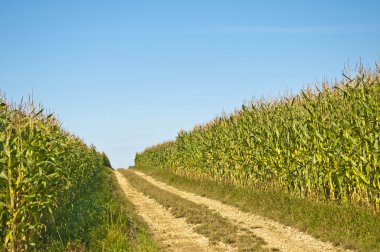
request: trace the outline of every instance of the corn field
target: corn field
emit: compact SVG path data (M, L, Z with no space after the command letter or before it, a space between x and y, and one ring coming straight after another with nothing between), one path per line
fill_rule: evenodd
M4 98L0 98L0 182L0 240L5 251L23 251L32 250L40 243L44 241L44 235L48 230L53 228L58 207L66 206L89 191L103 168L103 162L101 156L93 147L89 147L80 139L64 130L56 118L51 114L46 114L40 106L35 106L32 102L22 103L17 106L8 104Z
M352 78L345 76L341 82L320 84L313 88L306 88L296 95L289 95L276 100L257 100L243 106L232 114L218 117L208 124L195 127L191 132L181 131L175 140L156 145L136 154L135 165L167 169L183 175L201 178L207 178L242 185L248 185L254 188L283 190L300 197L314 198L365 205L378 210L380 206L380 165L379 161L380 121L380 70L378 66L374 72L361 68Z

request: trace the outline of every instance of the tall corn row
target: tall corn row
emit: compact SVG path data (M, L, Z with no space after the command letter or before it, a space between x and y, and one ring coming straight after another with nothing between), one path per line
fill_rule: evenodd
M271 188L284 190L302 197L320 197L341 202L350 202L367 205L379 210L380 204L380 164L379 160L380 122L380 71L378 67L375 72L360 70L353 79L347 77L342 81L333 85L325 84L314 89L308 88L296 95L270 101L261 100L253 102L249 105L243 105L241 109L229 116L222 116L203 126L198 126L189 132L180 132L175 141L157 145L137 154L135 160L136 165L168 168L185 175L196 177L205 177L237 184L244 184L260 188Z
M3 249L7 251L25 251L33 249L39 242L43 241L43 236L46 231L53 226L57 207L68 204L75 198L80 197L83 187L91 186L93 181L102 169L101 158L94 148L89 148L79 139L63 130L54 116L44 114L42 108L38 108L30 102L26 104L21 104L17 107L6 104L2 97L0 109L0 222L0 239L3 245Z

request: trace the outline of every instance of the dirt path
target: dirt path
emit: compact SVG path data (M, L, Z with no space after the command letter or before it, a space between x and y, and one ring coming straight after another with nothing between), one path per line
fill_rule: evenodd
M119 184L129 200L130 200L135 207L137 212L146 222L153 233L155 238L163 247L166 251L234 251L233 248L222 243L215 247L210 246L208 238L198 234L193 231L193 226L185 222L185 219L175 217L161 205L152 199L135 190L119 172L115 171L115 174Z
M198 204L202 204L213 210L217 211L224 217L243 227L250 229L255 235L264 239L268 243L268 247L274 247L279 249L282 251L335 251L339 250L331 244L320 241L309 235L290 227L268 219L248 213L240 211L238 208L224 204L218 201L180 190L161 182L143 173L136 171L132 171L154 185L160 188L168 191L188 200L192 201Z

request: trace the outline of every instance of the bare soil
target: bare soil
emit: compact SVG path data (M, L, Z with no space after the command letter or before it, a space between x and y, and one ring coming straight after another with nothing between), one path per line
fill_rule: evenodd
M126 195L135 207L137 212L144 220L148 225L152 232L154 237L165 251L234 251L235 249L223 243L220 243L216 245L211 245L207 237L201 235L193 231L195 226L189 224L182 218L177 218L170 213L169 211L152 199L137 191L132 187L124 177L124 176L117 171L114 171L119 184Z
M265 240L268 248L276 248L282 251L340 251L341 249L335 247L329 243L323 242L305 233L299 231L293 228L271 220L249 213L240 211L238 208L224 204L218 201L191 193L179 190L173 187L159 181L141 172L133 171L133 172L152 184L160 188L168 191L190 201L206 206L210 209L216 211L226 218L242 227L250 230L257 236ZM179 224L187 227L189 226L183 220L183 224ZM230 248L225 248L225 251L231 251ZM198 238L200 244L202 239ZM152 208L151 210L157 211Z

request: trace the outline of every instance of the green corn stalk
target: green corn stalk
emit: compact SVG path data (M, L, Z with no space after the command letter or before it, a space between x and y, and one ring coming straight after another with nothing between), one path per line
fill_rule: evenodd
M380 139L380 68L373 72L360 68L356 76L331 84L325 83L319 88L307 88L296 95L270 101L260 100L243 105L241 109L230 115L223 115L204 125L195 127L192 131L179 133L176 140L156 145L136 154L135 161L136 165L156 167L163 169L170 169L180 174L200 178L205 177L220 181L262 188L273 188L287 191L300 197L316 197L334 201L365 205L379 211L380 183L379 145Z
M52 115L44 114L42 108L35 106L32 102L22 103L17 107L7 104L4 98L0 98L0 216L0 240L5 251L23 251L36 250L40 242L44 239L44 235L55 230L54 223L60 223L65 226L65 220L61 218L64 213L59 211L58 206L68 209L64 206L70 206L71 202L92 190L103 167L102 156L93 147L89 147L81 140L62 129L59 123Z

